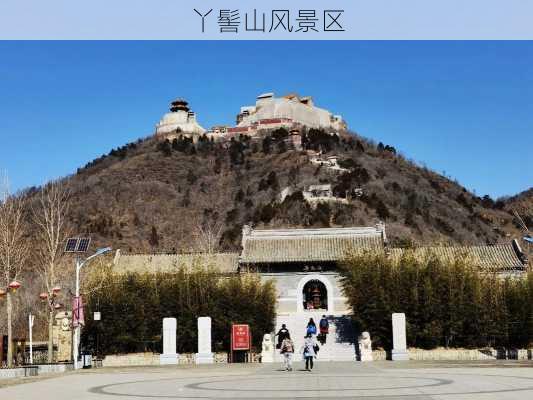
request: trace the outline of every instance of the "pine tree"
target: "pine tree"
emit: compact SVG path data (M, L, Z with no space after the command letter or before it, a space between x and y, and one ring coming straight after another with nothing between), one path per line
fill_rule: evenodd
M149 240L149 244L154 248L159 246L159 236L157 232L157 230L155 226L152 226Z

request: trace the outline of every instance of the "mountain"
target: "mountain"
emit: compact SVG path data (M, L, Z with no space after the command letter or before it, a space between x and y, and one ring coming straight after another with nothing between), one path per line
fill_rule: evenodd
M520 213L531 213L533 209L533 187L530 188L516 195L505 199L504 201L506 210L510 210L514 209Z
M523 222L530 231L533 230L533 187L530 188L514 196L501 200L504 204L504 209L510 213L517 212ZM517 228L521 228L516 218L515 218L514 222ZM522 230L523 234L524 232L523 228Z
M520 234L508 207L510 203L494 201L487 196L479 198L454 181L416 164L397 153L393 146L374 143L355 134L341 133L334 135L318 130L303 131L301 135L303 150L294 150L287 130L278 129L264 133L258 139L242 136L216 142L201 135L195 143L190 138L181 136L172 141L151 137L123 146L89 163L69 178L73 198L68 216L80 234L90 234L97 245L109 245L127 252L187 252L216 248L220 251L234 251L239 249L242 225L251 223L256 227L299 227L370 226L381 220L385 222L389 241L398 246L416 242L423 244L447 243L476 244L507 242ZM312 205L305 199L305 190L316 184L330 184L335 195L345 199ZM317 158L325 160L329 156L337 156L338 167L317 164ZM286 195L282 202L280 196L282 191ZM323 151L319 157L314 151Z

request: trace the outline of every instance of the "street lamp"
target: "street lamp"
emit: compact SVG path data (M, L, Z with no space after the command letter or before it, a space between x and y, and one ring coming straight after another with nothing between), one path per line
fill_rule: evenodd
M4 298L4 296L6 296L8 292L16 293L16 292L21 286L21 284L17 281L12 281L5 289L1 288L0 289L0 299Z
M99 248L95 253L84 260L82 260L79 258L76 259L76 288L75 295L76 303L76 309L72 311L79 317L80 295L80 272L83 266L87 264L91 260L97 257L105 254L113 250L111 247ZM79 346L81 327L78 320L78 322L74 328L73 345L73 353L74 369L78 369Z
M8 286L10 290L14 293L21 287L21 285L20 283L16 281L12 281Z
M8 367L11 367L13 362L13 356L12 351L13 347L11 330L12 328L11 323L12 325L11 318L12 306L11 299L9 295L9 291L15 294L17 290L22 286L18 281L14 280L4 289L0 287L0 300L7 296L7 309L8 319L7 323L8 327L8 356L7 361Z

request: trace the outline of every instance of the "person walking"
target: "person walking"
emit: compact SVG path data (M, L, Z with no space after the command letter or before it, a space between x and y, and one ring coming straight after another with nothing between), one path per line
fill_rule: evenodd
M282 325L281 329L274 335L278 337L278 341L276 347L277 349L281 349L281 347L282 343L285 338L290 338L290 334L285 324L282 324Z
M305 367L306 371L310 371L313 369L314 363L313 359L315 358L319 349L314 339L312 334L307 334L304 339L303 352L303 357L305 361Z
M313 319L314 318L310 318L306 328L306 336L309 335L316 335L317 331L316 325Z
M281 348L280 352L283 356L283 368L287 371L292 371L292 359L294 351L294 345L292 341L289 336L285 338L281 344Z
M328 320L324 314L322 318L319 323L319 332L318 339L320 342L322 346L326 343L327 337L329 333L329 324Z

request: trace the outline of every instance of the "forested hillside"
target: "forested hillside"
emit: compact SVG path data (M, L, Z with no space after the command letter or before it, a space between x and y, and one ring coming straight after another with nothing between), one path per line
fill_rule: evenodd
M215 142L203 136L196 144L183 136L170 142L149 138L119 148L79 169L71 179L72 191L70 218L80 232L90 234L98 244L109 245L127 252L189 252L215 248L220 251L234 251L239 249L242 224L250 223L257 227L313 227L374 225L380 219L386 223L389 240L395 245L403 245L413 241L420 243L452 243L477 244L506 242L518 234L517 227L504 201L496 201L487 196L478 197L450 179L415 164L396 152L394 146L373 143L354 134L330 135L318 130L311 130L303 135L303 151L291 149L286 140L287 132L281 128L258 140L242 137L223 142ZM304 199L301 191L310 185L331 183L336 196L345 197L359 187L363 194L352 198L346 203L324 203L312 208ZM337 155L344 172L310 163L310 150L322 151L323 156ZM293 193L280 202L280 191L290 186Z

